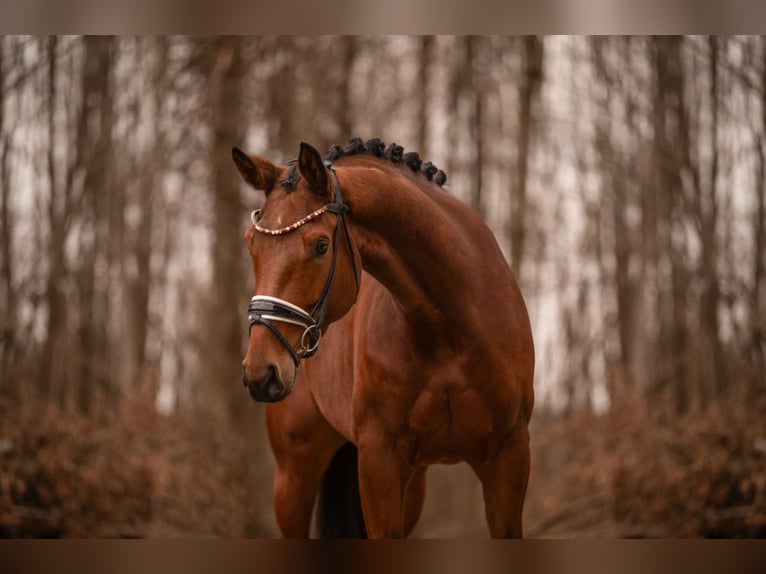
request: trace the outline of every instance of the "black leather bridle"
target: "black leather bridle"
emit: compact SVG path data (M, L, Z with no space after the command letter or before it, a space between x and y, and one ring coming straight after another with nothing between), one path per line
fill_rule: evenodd
M264 228L258 224L260 209L251 213L251 221L255 230L264 234L276 236L291 232L327 212L334 213L339 221L333 235L332 247L333 251L330 270L320 297L309 313L302 308L277 297L262 295L256 295L251 298L248 308L249 331L256 324L261 324L267 327L289 351L297 368L302 358L308 358L316 354L322 335L321 326L325 317L337 264L339 235L342 229L345 241L353 266L357 287L357 298L360 286L360 268L355 256L345 217L350 208L344 201L336 172L331 163L325 161L325 165L332 174L334 182L334 201L317 210L300 220L286 227L275 230ZM282 322L303 327L304 331L301 337L300 346L294 347L273 323Z

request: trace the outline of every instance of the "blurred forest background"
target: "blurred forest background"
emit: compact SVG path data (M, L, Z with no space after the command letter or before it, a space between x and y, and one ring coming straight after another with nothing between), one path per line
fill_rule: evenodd
M0 38L0 536L275 536L271 502L272 459L264 435L263 406L252 401L240 382L247 327L244 310L253 286L242 230L263 197L242 185L229 157L232 145L280 162L293 158L302 140L323 149L356 136L394 141L430 160L448 173L447 190L473 206L489 223L519 280L530 310L537 350L536 405L532 428L533 468L525 513L527 536L766 536L766 39L757 37L5 37ZM433 468L426 509L415 536L486 536L480 487L466 467Z

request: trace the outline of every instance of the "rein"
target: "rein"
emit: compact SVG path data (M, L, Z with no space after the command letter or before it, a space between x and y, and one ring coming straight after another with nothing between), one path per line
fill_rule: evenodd
M360 286L360 270L354 252L345 217L349 207L344 201L335 169L330 163L325 163L334 179L334 201L325 205L292 224L279 229L270 229L259 226L260 210L253 211L251 215L252 226L257 232L272 236L279 236L293 231L328 212L336 215L338 222L333 235L331 267L322 292L317 302L309 313L299 306L279 298L265 295L256 295L251 298L248 308L249 331L256 324L261 324L267 327L289 351L297 368L302 358L309 358L316 353L322 336L321 325L324 319L337 264L339 235L342 228L353 266L357 287L357 298ZM294 347L274 324L275 321L304 327L304 331L301 337L300 346Z

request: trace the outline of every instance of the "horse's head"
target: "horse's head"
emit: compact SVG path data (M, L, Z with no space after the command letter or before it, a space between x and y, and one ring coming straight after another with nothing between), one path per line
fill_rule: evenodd
M351 240L344 216L346 209L335 174L313 147L302 142L297 162L287 166L277 166L261 158L251 157L235 148L232 156L240 173L248 184L267 193L262 209L252 214L245 238L253 263L256 291L248 309L250 328L248 349L243 364L243 381L254 400L272 402L284 399L292 390L300 360L311 356L317 351L323 329L348 311L356 299L359 277L358 251Z

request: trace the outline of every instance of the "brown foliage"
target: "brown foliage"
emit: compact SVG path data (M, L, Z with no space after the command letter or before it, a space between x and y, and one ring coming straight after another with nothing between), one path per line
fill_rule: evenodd
M245 536L267 533L261 525L248 517L253 505L244 474L237 463L239 450L203 421L187 416L160 417L155 415L155 406L144 398L136 397L126 400L120 412L87 418L52 407L29 404L14 409L8 404L0 404L0 411L7 413L0 421L0 537L19 537Z
M526 515L531 536L690 537L766 537L766 420L762 415L766 408L766 396L746 401L738 397L677 417L668 417L639 400L626 400L603 416L581 413L565 419L541 415L535 422L537 432L533 432L535 460Z
M22 537L224 536L229 537L274 535L270 508L260 508L251 493L255 488L240 465L240 446L202 420L187 416L159 417L148 397L129 397L118 414L87 418L29 402L12 412L7 403L0 406L0 450L0 536ZM564 417L539 412L533 419L533 469L525 514L528 537L766 537L766 420L758 414L766 411L766 396L750 400L736 397L673 419L637 399L625 399L604 416L582 413Z
M762 416L766 402L762 399L753 404L734 399L695 411L673 420L663 427L653 424L649 415L631 418L621 442L631 446L625 451L616 450L611 464L615 519L634 525L650 525L660 535L679 537L766 537L766 421Z

